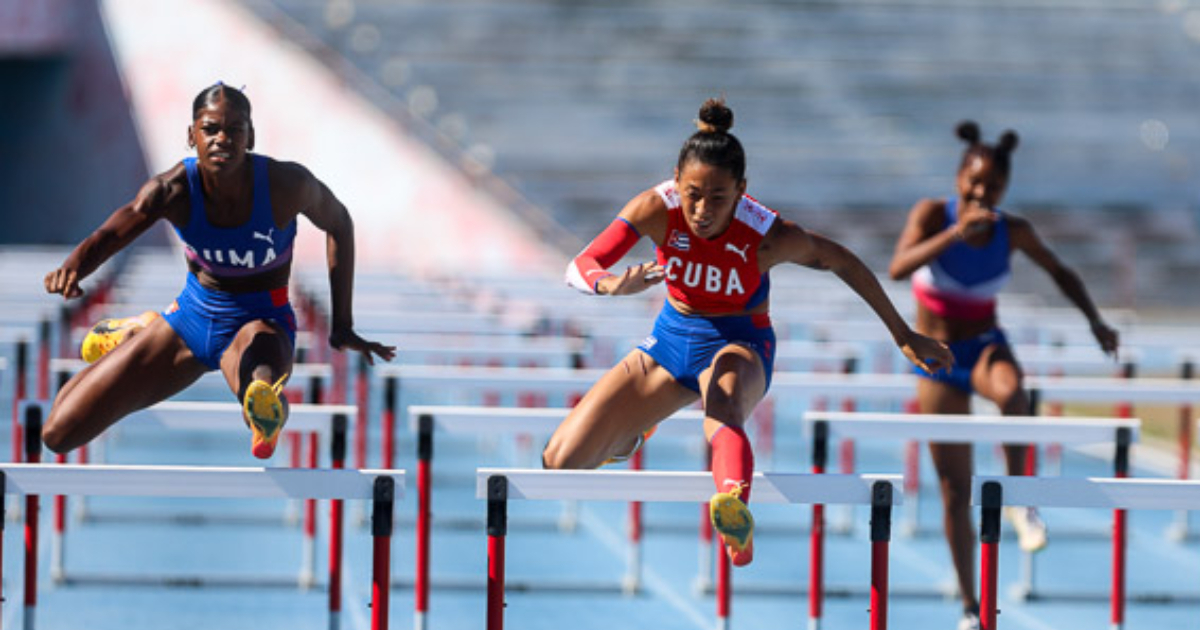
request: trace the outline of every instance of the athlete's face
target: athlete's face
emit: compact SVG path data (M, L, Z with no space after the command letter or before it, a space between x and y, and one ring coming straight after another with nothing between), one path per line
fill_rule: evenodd
M973 156L958 173L957 184L959 195L964 203L978 205L988 209L994 209L1001 201L1006 190L1008 179L1006 175L996 166L991 158L982 156Z
M676 170L676 184L680 197L683 215L692 232L702 238L709 239L720 236L731 223L736 205L746 190L746 180L737 180L727 168L705 164L696 160L686 162L682 170Z
M189 144L196 149L199 162L210 169L221 170L232 168L243 163L248 150L253 147L253 128L250 120L244 111L223 98L218 98L199 112L193 123L189 128Z

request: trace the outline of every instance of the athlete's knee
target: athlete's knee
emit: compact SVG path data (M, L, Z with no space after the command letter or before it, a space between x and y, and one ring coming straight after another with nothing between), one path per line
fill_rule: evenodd
M64 454L75 448L71 433L67 428L69 424L69 418L64 418L56 409L42 425L41 434L41 440L45 447L57 454Z
M725 425L739 427L744 426L747 419L747 414L742 408L732 397L721 394L709 396L705 401L704 407L707 416Z
M544 469L551 470L579 469L584 468L583 454L579 448L572 448L565 444L552 438L543 449L542 456L542 465Z
M997 391L996 402L1004 415L1029 415L1030 411L1029 406L1029 400L1025 391L1018 382L1014 384L1003 386Z

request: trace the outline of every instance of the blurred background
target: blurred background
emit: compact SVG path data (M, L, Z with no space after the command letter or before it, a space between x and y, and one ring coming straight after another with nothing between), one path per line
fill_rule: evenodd
M977 119L989 141L1009 127L1021 135L1006 207L1031 219L1055 251L1081 272L1099 304L1150 313L1200 304L1189 280L1200 270L1195 186L1200 130L1193 106L1200 100L1200 7L1187 0L859 0L827 1L561 0L223 0L162 3L136 0L0 0L0 200L3 243L74 243L134 192L147 175L167 168L187 153L184 138L191 97L218 79L245 88L255 106L260 152L305 163L348 204L365 235L364 258L412 271L493 266L560 267L637 193L668 177L702 100L722 94L737 114L734 131L748 148L750 193L796 222L839 239L883 272L908 208L921 197L950 195L962 146L952 133L959 119ZM1018 272L1013 290L1060 299L1044 274Z

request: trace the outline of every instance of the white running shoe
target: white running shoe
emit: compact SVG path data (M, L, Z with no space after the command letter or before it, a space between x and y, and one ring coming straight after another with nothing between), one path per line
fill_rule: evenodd
M965 611L957 626L957 630L981 630L981 623L978 611L974 610Z
M1047 536L1046 527L1035 507L1006 507L1005 511L1008 518L1017 534L1020 548L1024 551L1030 553L1039 551L1047 545Z

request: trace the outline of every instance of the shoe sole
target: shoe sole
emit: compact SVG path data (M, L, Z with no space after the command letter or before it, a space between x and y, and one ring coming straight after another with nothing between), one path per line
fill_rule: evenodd
M723 542L730 551L731 558L736 566L744 566L752 561L752 552L747 554L747 550L752 550L754 522L753 517L747 506L739 498L727 493L719 493L710 500L710 516L714 529L719 533Z
M245 401L245 411L252 430L252 454L259 459L266 459L272 456L286 419L284 415L283 404L271 386L261 381L255 381L248 388Z

